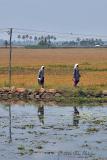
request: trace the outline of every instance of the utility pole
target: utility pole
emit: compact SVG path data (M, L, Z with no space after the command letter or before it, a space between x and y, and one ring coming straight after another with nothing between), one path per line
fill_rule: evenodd
M10 38L10 43L9 56L9 87L11 87L11 61L12 55L11 57L12 51L12 29L11 27L9 32Z

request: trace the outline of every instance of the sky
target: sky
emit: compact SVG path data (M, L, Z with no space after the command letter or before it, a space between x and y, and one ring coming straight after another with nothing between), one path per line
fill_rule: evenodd
M9 27L16 28L35 29L35 30L51 32L67 33L80 34L106 35L107 37L107 17L106 19L107 13L107 0L0 0L0 29L3 28L11 28Z

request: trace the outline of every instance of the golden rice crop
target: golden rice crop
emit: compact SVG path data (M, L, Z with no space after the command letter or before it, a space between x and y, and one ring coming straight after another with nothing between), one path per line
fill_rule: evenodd
M72 75L73 66L75 63L79 63L80 65L81 78L80 82L80 86L86 87L91 86L99 86L103 88L107 87L107 49L105 48L93 48L87 49L89 48L83 49L84 48L58 49L31 49L17 48L13 48L12 53L12 67L26 67L30 68L32 67L37 70L36 71L24 72L17 71L13 73L12 74L12 85L18 86L18 87L22 86L27 87L38 87L37 80L37 72L38 68L42 65L46 65L45 73L46 77L45 80L45 84L47 88L69 88L73 86ZM1 49L0 47L0 66L4 67L8 66L9 62L9 49ZM1 73L0 76L0 85L2 86L7 84L8 82L8 74L6 73Z

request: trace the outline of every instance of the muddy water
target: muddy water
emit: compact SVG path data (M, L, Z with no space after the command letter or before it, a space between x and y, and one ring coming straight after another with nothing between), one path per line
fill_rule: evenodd
M8 159L14 160L18 159L25 160L73 160L101 160L107 160L107 105L101 106L77 107L78 111L79 111L79 115L74 114L74 106L48 106L41 103L38 105L31 104L27 104L21 103L23 104L0 104L0 160L10 160Z

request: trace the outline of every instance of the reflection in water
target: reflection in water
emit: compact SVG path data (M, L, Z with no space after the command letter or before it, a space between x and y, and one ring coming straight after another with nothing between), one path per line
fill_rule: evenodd
M11 125L11 106L12 105L8 104L9 110L9 142L13 141L12 140Z
M9 125L9 143L12 142L12 131L11 127L12 129L11 124L12 120L11 119L11 103L7 103L3 105L8 108L9 116L9 123L8 121Z
M75 115L79 115L79 111L77 109L75 105L74 108L74 113Z
M89 160L96 159L107 159L107 145L106 141L107 129L106 131L107 125L107 105L102 107L100 106L88 107L83 107L83 109L70 106L55 106L49 107L51 106L46 105L46 109L43 103L38 108L37 105L39 104L26 104L24 108L22 105L15 105L11 103L4 107L4 104L0 104L0 114L1 112L0 119L0 160L10 160L20 159L27 160L36 158L38 160L48 160L52 159L53 160L58 159L62 160L67 159L80 159L91 159ZM7 144L7 137L11 139L13 143ZM40 121L43 124L45 119L45 126L40 126ZM14 132L11 136L11 131ZM79 111L79 116L78 114ZM10 133L10 138L9 136ZM72 139L72 144L71 142ZM90 149L91 146L91 151Z
M74 126L78 126L79 122L79 112L77 108L76 107L75 105L74 109L73 120L73 124Z
M73 115L73 124L74 126L78 126L79 122L79 116L77 115Z
M38 107L38 116L40 123L44 125L44 105L41 101Z

